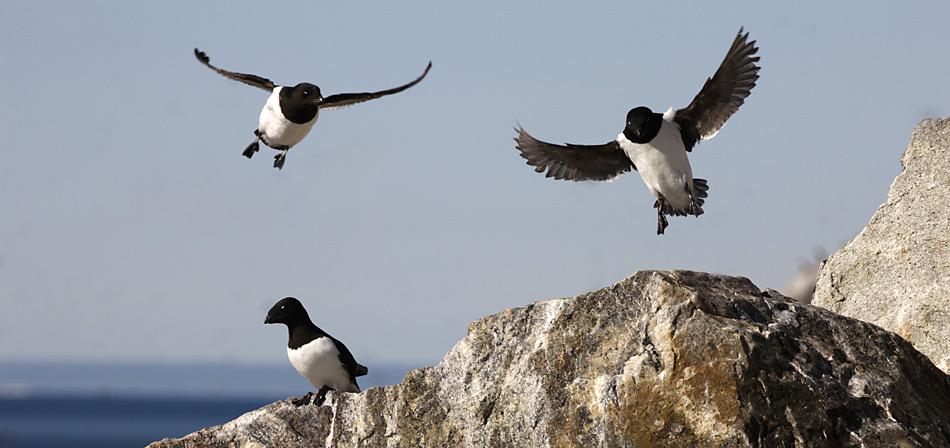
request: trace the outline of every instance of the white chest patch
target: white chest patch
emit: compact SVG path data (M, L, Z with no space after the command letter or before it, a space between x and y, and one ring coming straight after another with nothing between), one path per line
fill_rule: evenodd
M616 140L627 155L635 165L642 179L653 196L658 198L662 196L671 207L683 210L689 208L692 201L686 189L692 189L692 171L678 126L664 118L659 133L650 142L642 144L634 143L629 140L621 133Z
M272 146L283 146L292 147L301 141L310 131L316 122L319 115L319 110L311 121L303 124L294 123L286 119L281 112L279 101L279 94L283 87L277 87L272 92L260 114L258 130L264 134L265 142Z
M339 353L331 339L327 337L320 337L296 349L288 348L288 357L294 368L318 390L324 386L328 386L338 391L351 392L358 392L358 388L351 383L349 375L339 359Z

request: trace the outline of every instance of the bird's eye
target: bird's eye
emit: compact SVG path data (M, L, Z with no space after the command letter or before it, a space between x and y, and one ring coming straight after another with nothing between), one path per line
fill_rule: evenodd
M284 305L282 305L280 309L283 309L287 306Z

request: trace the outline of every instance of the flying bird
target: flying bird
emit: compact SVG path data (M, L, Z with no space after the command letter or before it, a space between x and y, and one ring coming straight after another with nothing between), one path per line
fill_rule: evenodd
M749 34L740 29L720 66L712 77L708 78L700 91L688 106L675 111L671 108L661 115L642 105L627 111L625 128L613 141L600 145L551 144L534 138L521 127L517 127L516 146L523 158L538 172L559 180L584 181L590 180L601 181L610 180L630 170L638 171L651 194L656 198L654 206L657 210L657 234L663 234L669 223L664 215L685 216L702 214L708 188L707 180L692 177L692 169L687 155L699 141L712 138L744 102L756 84L759 69L756 42L748 40Z
M359 393L360 389L356 378L367 374L369 369L357 362L351 353L343 343L322 330L314 324L300 301L292 297L287 297L277 302L269 311L265 319L264 324L282 323L288 327L289 337L287 352L290 362L297 371L317 389L317 395L310 392L304 396L291 400L294 405L299 406L309 404L312 400L315 405L322 405L329 390Z
M216 72L228 78L272 92L260 113L258 128L254 130L255 139L243 152L244 157L251 158L258 151L260 142L278 151L273 166L279 169L283 167L288 151L297 144L308 134L315 123L321 110L348 106L404 91L420 82L427 75L432 65L430 61L420 76L411 82L391 89L374 92L352 93L342 93L324 97L319 87L310 83L300 83L294 86L280 86L268 79L255 75L228 71L212 65L208 56L195 47L194 53L199 62Z

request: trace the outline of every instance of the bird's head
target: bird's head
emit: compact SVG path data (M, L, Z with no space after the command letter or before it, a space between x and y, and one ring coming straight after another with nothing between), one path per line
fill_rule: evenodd
M320 88L314 84L308 83L300 83L290 89L290 97L295 100L303 102L308 101L318 103L323 99Z
M277 302L268 312L264 322L266 324L283 323L289 327L299 323L309 321L309 317L301 302L295 298L291 297L287 297Z
M659 122L655 119L656 115L649 107L641 106L629 110L626 116L626 122L624 130L624 135L630 140L636 143L644 143L649 141L655 136L659 129Z

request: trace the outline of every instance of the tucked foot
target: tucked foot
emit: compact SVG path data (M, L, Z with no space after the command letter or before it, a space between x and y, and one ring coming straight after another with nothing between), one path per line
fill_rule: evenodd
M322 406L326 398L327 393L331 390L328 386L323 386L316 395L314 399L314 405Z
M298 407L310 404L314 396L313 392L309 392L302 397L294 398L290 400L292 404Z
M244 150L243 155L244 156L250 159L258 150L259 152L259 142L260 141L256 140L252 143Z

